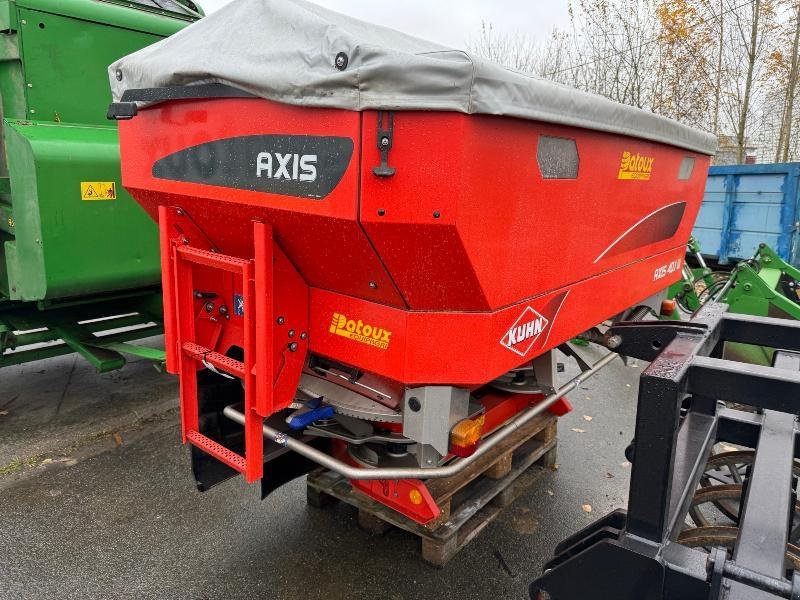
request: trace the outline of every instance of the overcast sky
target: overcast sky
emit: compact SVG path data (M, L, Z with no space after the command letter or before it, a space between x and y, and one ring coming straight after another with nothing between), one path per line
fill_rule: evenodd
M507 32L524 32L539 38L548 35L554 26L565 27L569 24L565 0L551 0L547 2L526 0L315 0L317 4L368 21L391 27L407 33L454 47L461 47L479 31L482 20L492 23L496 30ZM232 0L197 0L208 13L220 9Z

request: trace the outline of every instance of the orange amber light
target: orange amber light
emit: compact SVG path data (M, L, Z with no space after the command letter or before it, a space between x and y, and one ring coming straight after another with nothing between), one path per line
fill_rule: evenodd
M677 302L673 299L666 299L662 301L660 312L661 316L672 316L675 311L677 307Z
M484 416L481 415L472 419L465 419L460 421L451 429L450 440L450 450L452 454L462 457L471 455L475 450L481 438L484 422Z

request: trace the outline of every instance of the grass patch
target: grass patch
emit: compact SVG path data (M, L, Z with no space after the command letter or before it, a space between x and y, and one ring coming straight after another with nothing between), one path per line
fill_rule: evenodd
M179 407L173 407L163 412L146 416L135 421L115 428L109 428L87 434L76 439L69 445L58 450L25 458L17 458L5 465L0 466L0 478L16 474L26 469L38 467L49 458L60 456L69 457L72 453L105 439L110 438L116 434L128 432L146 427L146 426L172 419L179 413Z
M24 466L24 462L20 459L16 459L5 465L0 468L0 476L5 476L13 474L17 472L21 471Z

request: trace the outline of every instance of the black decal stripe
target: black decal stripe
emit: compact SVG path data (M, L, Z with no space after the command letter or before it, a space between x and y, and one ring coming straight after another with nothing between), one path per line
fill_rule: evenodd
M152 168L152 175L157 178L263 192L304 198L321 199L327 196L340 182L351 160L354 146L352 139L346 137L289 135L276 135L270 134L235 137L216 140L187 148L164 157L155 162ZM315 156L316 160L308 162L313 166L314 180L300 180L300 174L313 172L302 168L299 158L310 155ZM262 153L269 153L270 169L258 168L258 156ZM297 169L294 158L288 161L286 170L281 171L278 156L297 155Z
M686 202L677 202L661 208L642 218L611 243L594 261L595 264L604 258L613 257L631 250L671 238L676 232L683 218L686 206Z
M127 89L121 97L121 102L138 102L155 103L174 100L218 98L256 98L256 96L243 90L222 84L213 83L207 84L180 86L168 86L156 88L149 88Z

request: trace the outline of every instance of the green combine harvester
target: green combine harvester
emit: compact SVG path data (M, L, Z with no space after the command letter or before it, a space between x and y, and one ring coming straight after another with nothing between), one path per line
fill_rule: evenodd
M157 227L121 186L116 123L105 120L110 98L106 67L115 60L174 33L203 16L201 9L191 0L0 0L0 92L3 115L0 169L0 367L75 352L83 356L101 372L123 367L126 353L161 362L164 352L129 342L161 333L161 301Z

